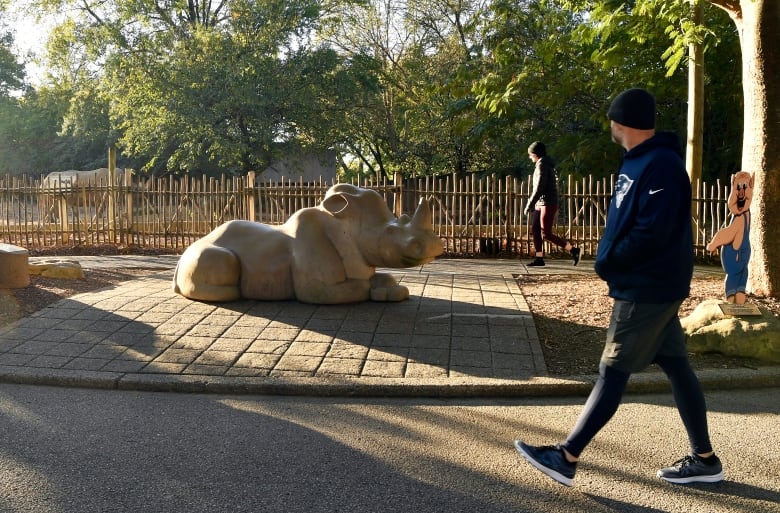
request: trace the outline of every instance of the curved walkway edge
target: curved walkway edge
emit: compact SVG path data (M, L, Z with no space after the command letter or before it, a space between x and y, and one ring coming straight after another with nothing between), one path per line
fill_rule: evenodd
M480 398L545 397L583 397L588 395L597 376L593 375L574 377L536 377L525 380L460 379L434 381L406 379L359 378L354 380L327 378L264 378L211 376L207 378L190 375L136 374L93 371L73 371L57 369L41 369L0 367L0 383L4 383L140 391L229 394L355 397ZM727 390L780 387L780 367L767 367L758 369L704 370L697 373L705 390ZM627 389L628 393L638 394L667 392L671 389L665 377L660 372L634 375Z
M160 272L110 288L70 297L0 329L0 382L123 390L199 393L372 397L486 398L490 397L587 396L597 376L549 377L531 313L516 281L516 275L545 273L592 274L592 262L583 261L577 268L553 260L543 269L528 268L516 260L438 260L416 269L388 270L410 289L410 300L400 303L364 303L349 305L308 305L300 303L243 301L221 304L195 302L172 293L169 283L177 257L77 257L85 270L103 267L146 268ZM780 365L752 369L712 369L697 372L705 389L730 389L780 386ZM670 390L664 374L651 371L632 376L628 392L645 393ZM719 272L708 267L697 272Z

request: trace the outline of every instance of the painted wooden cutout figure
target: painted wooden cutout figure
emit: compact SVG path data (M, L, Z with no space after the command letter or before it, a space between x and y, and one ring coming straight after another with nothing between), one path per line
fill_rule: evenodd
M728 200L728 208L732 216L730 224L717 232L706 248L711 254L715 254L721 246L721 260L723 268L726 273L725 286L726 300L731 303L744 304L746 300L746 289L748 277L748 264L751 254L749 235L750 225L750 208L752 200L754 181L754 175L745 171L741 171L732 176L732 185Z
M409 297L408 289L387 273L376 273L376 267L404 268L417 266L431 261L443 252L441 240L432 230L432 213L427 199L422 199L412 219L405 214L397 218L390 212L383 197L375 191L348 184L338 184L330 188L319 206L298 210L282 226L272 226L255 222L238 220L224 223L186 249L180 258L173 279L173 290L188 298L206 301L231 301L241 298L265 300L296 300L318 304L335 304L365 301L402 301Z

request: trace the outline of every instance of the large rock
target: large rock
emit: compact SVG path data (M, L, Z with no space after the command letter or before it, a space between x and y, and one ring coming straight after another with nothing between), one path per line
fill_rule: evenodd
M2 243L0 246L0 289L11 288L22 288L28 286L30 282L29 275L27 269L29 258L29 252L24 248L10 244Z
M29 264L29 274L34 275L38 275L50 278L75 279L81 279L85 277L81 266L78 261L60 260L44 260Z
M688 336L688 349L694 353L716 352L733 356L747 357L774 362L780 362L780 319L771 312L761 309L762 316L731 317L724 314L720 309L721 300L711 299L703 302L688 316L681 319L682 326Z

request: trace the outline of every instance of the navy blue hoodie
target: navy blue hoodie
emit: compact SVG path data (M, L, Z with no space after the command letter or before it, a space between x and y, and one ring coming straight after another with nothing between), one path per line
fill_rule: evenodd
M686 298L689 294L694 262L691 211L692 198L690 181L680 154L680 147L676 134L661 132L625 153L609 208L605 230L598 247L595 265L596 272L609 285L609 295L616 299L643 303L665 303Z

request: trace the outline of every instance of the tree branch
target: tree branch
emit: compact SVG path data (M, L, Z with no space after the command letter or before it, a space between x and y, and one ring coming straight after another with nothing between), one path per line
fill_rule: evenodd
M732 17L741 18L742 16L741 0L707 0L712 4L728 12Z
M82 0L82 4L85 11L100 25L104 25L105 23L99 15L92 9L87 0Z

